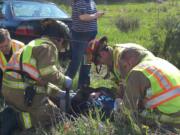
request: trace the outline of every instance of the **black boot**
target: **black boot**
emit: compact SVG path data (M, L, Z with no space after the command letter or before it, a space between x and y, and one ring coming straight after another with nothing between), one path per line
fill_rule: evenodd
M15 131L14 130L18 128L18 123L17 114L12 108L8 107L4 109L3 112L2 111L0 115L1 121L1 128L0 135L13 135L11 134Z
M81 89L82 87L86 87L90 85L90 73L91 65L89 64L85 64L87 65L82 65L80 71L79 80L78 84L78 88Z

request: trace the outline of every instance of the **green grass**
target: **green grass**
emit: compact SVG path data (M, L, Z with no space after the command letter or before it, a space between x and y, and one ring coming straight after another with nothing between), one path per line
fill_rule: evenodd
M161 18L170 16L173 14L177 14L180 12L179 10L180 6L170 6L168 2L161 4L154 3L150 2L151 3L117 3L113 5L99 5L97 9L105 11L105 14L98 22L99 31L98 36L99 37L103 35L107 35L109 37L109 41L111 45L114 45L115 43L119 43L134 42L142 45L146 47L150 47L152 43L151 38L151 30L158 22ZM136 31L125 33L120 31L116 28L115 23L116 19L120 16L134 16L140 19L140 29Z

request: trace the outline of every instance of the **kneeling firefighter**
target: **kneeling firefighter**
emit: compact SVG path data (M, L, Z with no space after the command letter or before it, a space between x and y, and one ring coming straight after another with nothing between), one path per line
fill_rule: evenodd
M69 32L69 28L62 22L51 19L46 19L41 22L42 24L42 37L34 40L30 42L26 47L15 53L12 57L6 67L6 70L4 74L2 92L5 99L9 106L11 106L21 114L19 119L21 122L23 128L28 129L32 127L36 127L40 125L42 127L51 126L55 124L62 118L61 115L65 108L59 108L54 104L52 99L62 95L65 95L64 92L59 89L67 88L67 89L71 87L72 81L68 76L66 76L60 72L60 64L58 58L58 54L61 50L66 48L69 44L69 39L70 37Z
M137 49L133 48L126 48L123 52L119 60L119 71L121 72L122 76L126 78L125 96L124 97L123 102L128 109L132 112L132 115L136 115L140 117L145 123L151 126L151 123L148 122L152 120L153 125L159 123L163 125L180 128L180 95L179 97L180 89L180 73L179 69L169 62L165 60L158 57L153 56L149 56L144 53L139 53Z

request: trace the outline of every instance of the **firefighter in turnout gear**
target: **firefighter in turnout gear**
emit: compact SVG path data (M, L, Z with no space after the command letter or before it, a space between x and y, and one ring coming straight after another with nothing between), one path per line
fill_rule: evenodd
M13 39L11 39L9 31L5 29L1 28L0 31L0 88L1 90L2 83L3 73L6 65L9 60L14 53L24 46L24 43L21 42ZM1 96L1 91L0 94Z
M149 119L160 122L160 123L180 128L180 73L179 69L167 61L163 59L156 57L147 55L144 53L140 53L137 49L130 47L132 48L127 48L123 51L119 60L119 70L122 76L126 81L125 93L124 98L124 103L127 108L131 110L130 112L134 112L139 115L146 120Z
M4 99L1 92L2 83L3 73L5 69L5 67L7 63L10 59L13 54L17 51L23 47L24 47L24 43L21 42L13 39L11 39L9 31L7 29L1 28L0 31L0 106L1 110L2 108L5 109L1 112L0 113L0 134L5 135L9 135L16 127L16 120L15 111L11 108L7 106L4 108ZM12 122L9 122L10 121Z
M42 24L42 37L38 39L32 41L22 49L13 55L6 67L6 70L4 75L3 82L2 92L5 99L8 104L17 110L21 112L20 118L23 128L27 129L32 127L43 126L41 127L51 126L55 124L61 120L64 108L58 108L52 99L59 97L62 97L66 94L60 89L68 89L71 87L72 81L69 77L64 75L60 70L60 64L58 58L58 52L68 47L70 35L69 34L69 28L62 22L51 19L46 19L41 22Z
M116 44L113 46L108 45L108 38L105 36L98 40L97 39L93 40L89 43L89 48L87 49L88 59L88 60L93 62L96 66L106 65L108 70L108 72L112 73L113 77L114 75L114 80L117 85L116 92L115 91L116 98L116 102L121 100L123 97L123 91L121 91L120 87L124 87L125 82L121 75L119 71L118 62L119 59L124 49L129 48L137 48L139 52L142 52L148 55L153 57L154 55L146 49L140 45L133 43ZM97 70L98 72L98 69Z

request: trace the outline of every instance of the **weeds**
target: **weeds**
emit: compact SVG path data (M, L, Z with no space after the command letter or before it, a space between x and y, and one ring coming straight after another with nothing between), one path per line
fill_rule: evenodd
M119 30L123 32L127 32L137 30L140 26L140 20L136 17L121 16L119 17L118 18L116 22L116 25Z
M109 119L106 119L106 120L102 122L101 120L101 116L98 110L96 108L95 112L91 110L87 116L82 115L79 117L75 119L71 120L67 120L61 124L57 130L58 130L60 134L65 135L112 135L114 132L113 126L111 124ZM94 115L95 114L97 115Z
M178 16L174 15L175 16L170 16L166 17L160 21L161 23L157 25L156 25L154 29L152 29L152 34L151 36L154 44L151 48L152 52L160 57L164 58L168 60L179 68L180 68L180 44L179 46L180 40L180 20Z

